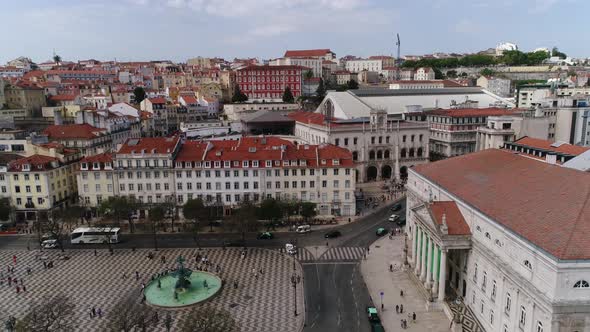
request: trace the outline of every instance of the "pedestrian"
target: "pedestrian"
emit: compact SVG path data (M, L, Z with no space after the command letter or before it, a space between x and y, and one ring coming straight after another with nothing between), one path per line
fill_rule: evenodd
M156 324L159 322L159 318L158 313L157 311L154 311L153 320Z
M90 318L94 318L92 312L92 310L89 310L89 316Z
M414 311L412 315L412 319L415 323L416 321L416 314Z
M367 251L366 249L368 255L370 252L370 247L367 247Z
M26 292L26 288L25 285L22 285L22 288L23 292Z
M389 267L391 273L392 271L393 273L393 266L391 263Z
M255 280L258 280L258 273L256 273L254 274Z
M403 304L401 304L400 307L400 313L403 313Z
M141 285L141 292L143 292L145 288L145 284L143 282Z
M97 251L98 250L94 249L94 256L97 256Z
M384 309L384 305L385 304L381 303L381 308L383 312Z
M399 305L396 305L396 313L399 313Z
M123 272L122 279L125 280L128 278L128 277L125 272L124 274Z
M259 272L262 276L263 273L263 269L261 268Z
M403 297L404 295L404 294L403 290L400 290L400 297Z
M16 289L16 293L19 294L20 292L20 288L17 284Z
M101 308L98 308L97 311L99 319L100 318L102 318L102 312Z
M157 287L160 289L161 287L161 281L159 278L158 281Z
M139 273L137 270L135 273L136 281L140 280L139 279Z
M166 263L166 258L163 254L161 257L161 262L162 264Z
M93 306L91 309L92 316L93 318L96 317L96 308Z
M13 264L16 264L17 262L17 256L15 255L13 255Z
M400 325L403 330L403 325L404 327L403 323L403 319L400 320Z

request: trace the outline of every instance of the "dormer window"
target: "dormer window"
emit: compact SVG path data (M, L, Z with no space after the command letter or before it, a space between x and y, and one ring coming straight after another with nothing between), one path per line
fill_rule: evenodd
M268 167L272 167L272 161L268 160L265 162L265 166Z
M288 160L284 160L283 162L283 166L289 166L289 161Z
M98 162L94 162L93 165L93 169L100 169L100 164Z
M112 169L112 163L110 162L106 162L105 164L105 168L108 169Z
M302 166L306 166L306 160L300 160L300 165Z
M256 159L255 161L252 161L252 167L259 167L259 163Z
M88 167L87 163L81 163L81 169L83 170L87 170L88 168Z
M22 166L22 170L25 171L30 171L30 164L23 164Z
M214 167L216 168L220 168L221 166L221 162L219 161L215 161L214 163Z
M326 160L324 159L322 159L321 162L322 165L326 165Z
M242 162L242 167L249 167L249 161L246 160Z
M339 165L339 159L333 159L333 165Z
M229 161L224 161L224 168L230 168L231 166L231 162Z
M210 161L205 161L204 166L206 168L211 168L211 166Z
M239 167L239 161L233 161L233 167Z
M182 163L180 162L176 162L176 168L182 168Z
M275 161L275 166L280 166L280 161L278 160Z

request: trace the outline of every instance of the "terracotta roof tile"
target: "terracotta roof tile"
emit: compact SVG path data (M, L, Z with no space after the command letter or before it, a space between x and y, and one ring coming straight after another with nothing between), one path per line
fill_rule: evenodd
M66 125L53 125L48 127L44 130L44 134L48 135L50 139L81 139L79 138L90 139L95 138L99 136L106 131L106 129L98 128L92 126L88 124L68 124Z
M514 115L524 111L519 109L493 108L467 108L463 109L438 109L426 112L427 115L436 115L454 117L466 117L491 116Z
M57 162L59 166L59 159L52 157L41 155L36 154L28 157L19 159L9 163L8 169L13 172L23 171L22 167L26 164L30 165L30 171L48 170L56 168L51 165L52 162Z
M443 223L443 215L447 226L449 235L470 235L471 232L463 216L455 202L451 201L437 201L430 204L429 209L432 215L434 220L437 224L442 225Z
M490 149L428 164L415 166L411 171L423 176L501 225L512 231L556 258L566 260L590 260L590 247L587 242L590 237L590 173L579 171L545 163L511 153L504 150Z
M538 139L526 136L514 142L516 144L533 148L540 149L562 153L576 156L581 154L589 150L590 148L588 147L579 146L566 143L562 143L561 145L557 146L551 146L556 143L546 140Z
M150 154L154 153L159 154L165 154L172 153L179 142L179 137L164 137L142 138L129 138L118 151L117 154L130 154L133 152L139 154L141 154L143 150L146 154Z
M312 49L310 50L288 50L285 52L284 57L319 57L324 56L328 53L332 53L330 49Z

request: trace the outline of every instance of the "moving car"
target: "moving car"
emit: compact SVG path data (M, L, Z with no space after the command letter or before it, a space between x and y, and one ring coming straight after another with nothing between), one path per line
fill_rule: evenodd
M311 232L311 226L309 225L301 225L297 227L296 232L297 233L306 233Z
M257 237L259 239L272 239L274 237L272 233L268 232L261 232L263 233L259 233Z
M374 307L367 307L367 311L369 323L371 324L371 331L374 332L383 332L384 330L383 326L381 324L380 318L379 318L377 309Z
M327 238L334 238L338 237L342 235L340 231L336 230L332 230L332 231L327 232L324 237Z
M376 235L378 236L382 236L387 234L388 232L389 231L385 228L378 228L376 231Z
M390 222L394 222L398 220L399 218L400 217L396 214L392 214L389 218L388 221Z
M405 226L406 224L406 220L404 216L403 216L399 218L396 223L399 226Z
M41 247L44 249L51 249L56 248L58 244L56 239L49 239L41 242Z
M396 204L392 206L391 211L398 211L402 209L402 205L400 203L396 203Z

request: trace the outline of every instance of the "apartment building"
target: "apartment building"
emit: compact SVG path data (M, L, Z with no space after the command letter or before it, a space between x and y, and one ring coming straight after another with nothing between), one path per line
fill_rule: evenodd
M345 149L326 144L318 145L302 145L275 137L242 137L238 140L216 141L189 141L182 143L179 138L152 138L130 139L116 154L88 157L82 160L78 176L78 187L83 200L93 207L112 194L133 196L143 203L172 202L181 207L188 199L201 198L206 204L223 206L226 214L243 201L259 202L266 198L305 201L316 203L319 214L350 216L356 212L355 199L354 167L351 154ZM145 211L139 213L144 216Z
M241 91L251 99L260 99L276 101L281 101L286 87L289 87L294 97L297 98L302 95L302 75L307 68L299 66L249 66L237 70L236 77L236 82L239 86Z

